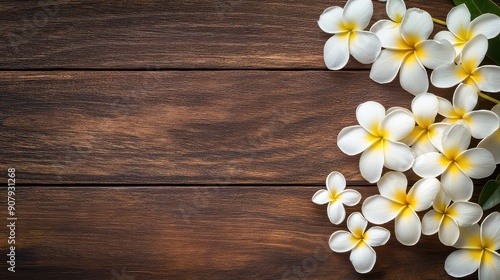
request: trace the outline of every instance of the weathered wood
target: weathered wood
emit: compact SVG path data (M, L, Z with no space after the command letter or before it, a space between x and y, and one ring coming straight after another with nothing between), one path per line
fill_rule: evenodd
M342 171L351 184L365 183L358 171L359 156L351 157L343 154L336 145L336 137L343 127L356 124L355 109L360 103L370 100L378 101L388 108L394 106L409 107L413 96L403 91L397 81L386 86L371 82L366 71L342 72L320 71L187 71L123 72L56 72L0 72L2 99L0 106L1 169L14 167L18 170L20 182L28 184L80 183L103 184L111 183L136 184L322 184L326 175L333 170ZM449 98L451 89L437 91Z
M195 186L190 188L182 187L115 187L111 188L31 187L18 188L16 196L17 205L16 250L16 273L7 273L4 251L1 258L0 275L1 279L114 279L133 279L116 277L123 274L136 279L365 279L451 279L444 270L444 259L456 249L440 244L437 236L423 236L417 246L407 247L399 244L393 234L394 222L383 225L391 231L391 238L386 246L376 247L377 262L372 272L366 275L356 274L349 260L349 253L341 254L332 252L327 245L328 237L337 230L346 230L345 222L338 226L332 225L326 215L326 207L313 204L310 198L319 187L269 187L264 190L260 187L211 187ZM376 187L353 187L366 197L377 193ZM348 214L360 210L360 205L346 208ZM0 235L6 237L6 226L1 226ZM2 186L0 195L4 200L6 192ZM3 237L0 243L3 249L6 241Z
M171 1L128 1L118 4L112 1L45 0L37 1L11 1L1 0L0 5L1 14L0 21L0 69L67 68L142 68L150 69L169 68L226 68L239 69L286 68L325 69L323 58L323 45L330 36L320 30L316 23L323 10L332 5L344 6L345 1L318 0L313 3L298 0L284 1L255 0L251 1L235 0ZM423 8L437 18L444 19L453 5L452 1L419 1L406 1L408 7ZM375 20L388 18L385 12L385 3L374 1L374 13L372 24ZM368 67L351 60L347 68ZM435 26L441 31L442 26Z

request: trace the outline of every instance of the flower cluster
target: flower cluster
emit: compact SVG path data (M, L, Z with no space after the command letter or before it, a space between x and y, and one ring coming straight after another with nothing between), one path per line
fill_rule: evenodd
M330 70L342 69L347 63L350 55L363 64L373 63L369 78L379 83L390 83L398 74L402 88L415 95L410 109L398 107L386 109L380 103L369 101L359 105L356 111L357 125L343 128L338 135L337 144L341 151L348 155L360 154L359 167L361 176L369 182L377 184L379 194L367 198L362 202L361 212L352 213L347 220L348 231L340 230L332 234L329 241L330 248L337 253L351 251L350 259L357 273L367 273L375 266L376 254L372 247L384 245L389 239L390 232L378 225L366 230L368 222L377 225L395 220L394 232L396 239L402 244L409 246L415 245L422 235L436 234L443 245L460 248L448 257L444 268L451 276L462 277L479 270L479 279L500 279L500 255L496 250L500 249L500 212L493 212L479 224L484 212L481 206L470 201L473 191L473 180L491 176L500 160L500 104L490 110L475 110L480 93L500 91L500 67L492 65L479 66L488 50L488 39L496 37L500 31L500 18L492 14L485 14L472 20L466 5L462 4L452 9L447 16L446 23L449 30L437 33L433 40L428 39L433 29L433 18L425 11L415 8L407 9L403 0L387 0L386 10L390 20L381 20L364 32L372 16L373 6L371 0L348 0L344 8L332 6L323 12L318 22L322 30L333 35L324 46L325 63ZM346 217L345 206L354 206L362 200L358 191L346 189L345 177L340 172L331 172L326 181L327 190L319 190L311 200L317 204L328 204L327 214L332 224L340 224ZM430 80L434 86L446 88L456 86L452 102L428 92L429 83L426 68L433 69ZM410 170L422 178L409 188L405 172ZM481 140L476 147L471 146L471 138ZM427 211L421 220L417 212Z

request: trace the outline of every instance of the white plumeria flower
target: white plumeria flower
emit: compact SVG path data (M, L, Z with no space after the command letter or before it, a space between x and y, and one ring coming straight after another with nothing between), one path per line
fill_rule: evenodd
M360 159L359 165L361 176L371 183L378 182L384 166L390 169L398 171L406 171L412 166L414 159L411 149L405 144L398 142L410 133L415 126L415 122L410 112L404 109L394 109L386 114L385 108L379 103L373 101L369 101L358 105L356 112L356 116L357 120L360 125L351 126L343 128L340 132L337 139L337 143L340 149L345 153L349 155L355 155L362 152Z
M365 200L362 206L362 211L365 216L371 223L378 224L383 224L395 219L395 234L398 241L402 244L407 246L411 246L416 244L420 238L421 232L421 222L416 212L425 210L431 207L433 201L440 189L440 182L435 178L422 179L416 182L406 194L407 184L407 178L403 173L397 172L387 172L380 180L377 185L380 193L381 194L369 197Z
M499 128L490 135L483 139L478 145L479 148L483 148L489 151L493 155L496 164L500 164L500 128ZM491 111L497 115L500 119L500 104L498 104L493 107Z
M391 39L395 36L399 36L399 28L400 26L406 11L406 6L403 0L388 0L386 6L386 12L390 19L390 20L383 19L378 21L371 26L370 31L374 33L378 36L382 43L382 47L386 47L391 45Z
M352 206L358 204L361 198L361 194L355 190L345 189L346 185L346 181L344 177L341 173L334 171L327 176L326 183L326 189L319 190L313 195L312 200L315 203L320 205L328 203L327 212L330 222L337 225L344 221L346 213L343 205Z
M480 34L485 36L489 39L496 37L500 31L500 19L496 14L487 13L480 15L471 22L471 15L466 5L462 4L451 9L446 18L446 24L449 31L441 31L436 34L434 38L436 40L447 40L454 46L457 56L461 53L464 45L475 36Z
M430 152L417 157L412 170L421 177L426 178L436 177L441 175L441 183L443 188L453 201L467 201L471 198L473 190L473 184L471 178L477 179L486 177L492 174L495 168L495 163L492 154L485 149L481 148L475 148L467 150L471 140L470 130L464 124L456 123L445 129L441 143L438 148L441 153L437 152Z
M478 280L496 280L500 279L500 254L495 251L500 249L500 212L494 212L485 218L480 227L477 223L469 227L461 228L460 232L460 236L454 247L462 249L449 254L445 262L445 269L450 276L457 277L463 277L473 273L479 269Z
M319 26L325 33L334 34L326 43L324 47L324 58L326 66L332 70L337 70L343 68L348 62L350 53L358 62L365 64L372 63L376 59L380 52L381 48L381 43L378 37L374 34L368 31L363 31L368 25L373 13L373 5L371 0L348 0L344 8L336 6L327 8L322 14L317 22Z
M366 273L372 270L376 262L376 253L372 247L385 245L390 237L390 233L387 229L377 226L372 227L366 231L367 221L358 211L350 215L347 220L347 226L350 232L344 230L340 230L333 233L330 238L329 241L330 248L335 252L340 253L351 251L350 259L355 269L358 273Z
M388 36L381 39L385 45L385 49L381 51L380 55L374 63L370 72L370 78L379 83L388 83L392 81L399 72L401 86L407 91L415 95L421 93L427 92L429 84L427 73L424 66L428 68L433 69L441 65L453 62L455 55L454 49L448 41L441 41L427 40L433 29L433 24L431 16L425 11L415 8L411 8L406 11L400 26L400 34L387 33ZM379 37L384 34L378 34Z
M475 224L479 221L483 214L482 208L477 204L474 203L461 201L455 202L450 205L451 199L442 188L433 202L433 210L431 210L425 214L422 220L422 233L426 235L431 235L437 232L440 240L445 246L451 246L455 244L459 237L460 231L459 227L466 227Z
M478 139L482 139L497 130L500 124L500 120L496 114L489 110L479 110L473 111L478 101L478 95L474 88L465 84L460 84L456 89L453 96L453 104L447 99L439 97L439 113L446 118L442 121L452 124L460 121L468 126L470 129L472 137Z
M435 123L435 119L438 113L439 101L435 95L431 93L420 93L412 100L411 107L416 124L412 132L401 141L411 147L416 157L417 156L430 152L435 152L437 150L432 143L440 141L440 138L445 128L449 126L449 124L443 123Z
M500 91L500 66L492 65L485 65L478 67L484 58L488 48L488 39L483 35L479 34L470 40L465 44L461 53L460 62L458 65L454 63L448 63L436 68L431 74L431 81L434 86L441 88L447 88L452 87L462 82L472 86L481 91L490 92L496 92Z

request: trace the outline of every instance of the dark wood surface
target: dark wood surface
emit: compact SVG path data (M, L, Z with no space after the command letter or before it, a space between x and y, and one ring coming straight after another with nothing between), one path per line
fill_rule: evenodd
M369 80L368 67L351 60L345 71L327 71L323 63L323 45L329 37L318 28L316 22L323 9L333 5L344 5L344 1L124 1L61 1L0 1L0 172L7 183L7 168L15 167L17 188L16 274L6 272L7 229L0 223L0 279L451 279L444 270L444 260L453 249L440 244L436 236L424 237L415 247L404 247L392 237L387 246L377 248L378 259L374 270L366 275L357 274L349 261L349 254L332 253L326 244L333 231L346 228L344 223L336 227L328 222L325 206L313 205L311 198L315 191L323 187L328 172L338 170L346 176L349 186L361 192L364 198L378 191L359 177L358 156L349 157L341 153L336 144L337 134L343 127L356 124L355 109L362 101L375 100L387 107L409 105L413 96L403 91L397 81L383 86ZM453 1L420 1L407 1L407 6L424 8L437 18L444 19ZM0 188L0 219L6 217L7 188L5 183ZM374 20L386 18L384 4L376 1ZM431 88L432 92L450 98L452 91ZM360 210L360 206L347 208L348 213ZM481 102L481 108L491 108L491 103ZM418 177L408 172L411 182ZM393 222L386 227L393 231Z

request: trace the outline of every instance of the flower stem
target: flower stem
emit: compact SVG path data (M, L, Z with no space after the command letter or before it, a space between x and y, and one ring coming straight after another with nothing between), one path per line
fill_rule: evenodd
M445 21L440 20L435 18L432 18L433 22L435 23L446 27L447 26Z
M481 92L478 92L478 95L483 98L494 103L499 104L500 104L500 101L491 97L490 96L485 94Z

